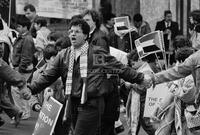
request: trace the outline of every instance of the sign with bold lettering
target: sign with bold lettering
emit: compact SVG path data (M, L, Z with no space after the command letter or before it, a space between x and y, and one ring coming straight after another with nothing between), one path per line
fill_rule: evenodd
M32 4L36 7L37 13L40 16L44 17L57 18L61 18L70 19L73 15L77 15L82 13L84 10L88 9L92 9L93 7L92 0L33 0L16 0L16 13L19 14L24 14L23 8L27 3Z
M145 117L152 117L152 113L153 113L156 106L156 104L160 103L164 97L166 97L170 92L168 87L166 83L161 83L163 84L159 84L154 87L156 88L151 87L151 88L147 90L145 103L144 116Z
M62 107L63 105L52 97L49 97L51 98L47 101L45 101L39 114L38 119L36 123L34 131L32 135L52 135L53 131L54 131L55 125L57 121L59 115Z

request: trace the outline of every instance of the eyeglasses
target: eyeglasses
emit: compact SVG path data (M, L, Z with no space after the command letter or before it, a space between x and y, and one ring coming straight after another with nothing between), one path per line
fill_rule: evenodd
M76 33L74 34L79 34L84 33L82 31L78 30L69 30L68 33L71 34Z

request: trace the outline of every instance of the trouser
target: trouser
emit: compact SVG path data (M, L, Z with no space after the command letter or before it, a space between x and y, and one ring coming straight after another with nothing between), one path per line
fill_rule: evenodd
M65 109L65 103L64 103L60 113L57 121L56 124L53 135L68 135L69 133L69 131L71 127L71 122L69 118L67 121L63 122L63 117Z
M28 101L28 100L23 99L23 98L20 93L20 90L16 87L12 87L11 90L12 96L15 104L20 110L20 111L24 112L22 113L28 117L30 116L30 107ZM30 73L22 73L24 74L20 73L25 77L26 81L29 77L30 75Z
M96 135L97 130L98 131L98 127L100 127L101 123L101 116L104 110L104 100L103 98L89 99L88 100L84 105L80 105L80 99L72 98L71 99L71 113L72 123L74 130L74 135ZM100 134L102 133L98 133Z
M100 127L101 131L101 134L96 133L98 134L96 135L116 135L115 130L115 125L114 127L115 123L115 120L103 119L101 121L101 129Z

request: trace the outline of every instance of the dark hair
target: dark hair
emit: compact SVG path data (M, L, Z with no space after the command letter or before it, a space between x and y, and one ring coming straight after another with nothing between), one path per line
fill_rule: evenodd
M193 48L189 47L182 47L184 48L179 48L175 54L175 59L180 62L186 61L184 60L187 59L190 55L194 53L195 51Z
M43 51L43 55L44 59L45 59L49 60L52 56L56 56L58 52L55 47L56 46L52 44L48 44L44 49Z
M61 37L63 37L63 33L59 31L54 32L56 31L52 31L47 37L47 39L51 41L55 41L55 42Z
M29 8L31 12L36 12L36 11L35 7L31 4L27 4L26 6L25 4L24 11L27 11Z
M47 26L47 22L45 18L43 18L39 17L34 20L35 23L40 24L41 27L46 27Z
M198 22L196 23L200 23L200 10L195 10L191 12L190 15L193 19L194 20Z
M31 25L31 24L30 20L23 15L24 16L19 16L17 20L17 24L20 25L22 25L24 28L26 26L28 30L30 29Z
M71 21L75 19L82 19L83 18L81 14L77 14L79 15L75 15L71 17Z
M190 40L182 35L178 35L180 36L176 36L174 40L173 45L174 49L177 50L178 48L187 47L192 47L192 44Z
M133 21L139 22L144 20L143 19L142 15L138 13L137 15L136 13L133 17Z
M171 14L173 13L169 10L165 10L164 13L165 18L167 15L167 14Z
M69 29L70 28L73 26L79 26L82 30L84 35L85 33L88 37L89 36L90 28L90 27L87 22L82 19L75 19L71 21L69 27L70 25Z
M68 47L72 45L71 44L70 40L68 36L64 36L66 37L62 37L57 40L55 44L56 47L61 47L63 49Z
M99 29L101 25L102 22L100 14L95 10L86 10L82 15L83 17L87 15L91 15L92 19L95 23L96 24L96 28Z
M107 21L111 20L111 19L116 17L116 15L112 13L107 14L102 15L103 17L104 23L107 23Z

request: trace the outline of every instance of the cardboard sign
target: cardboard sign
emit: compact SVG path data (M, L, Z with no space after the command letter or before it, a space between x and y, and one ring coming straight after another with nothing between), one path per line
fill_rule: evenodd
M117 60L126 65L128 64L127 53L113 47L110 47L110 54L115 57L116 57Z
M136 40L135 41L135 45L140 58L142 58L150 54L164 51L164 48L163 35L161 31L155 31L150 33L149 33L145 35L144 35L138 39Z
M128 16L123 16L125 17L118 17L114 18L115 24L117 31L119 31L123 33L123 32L127 32L130 28L130 24Z
M155 107L156 104L161 102L164 97L170 93L168 88L167 83L164 83L156 85L154 89L153 88L152 86L151 88L147 90L146 97L144 112L144 117L152 117L152 114L155 109L156 105Z
M52 97L50 97L50 99L48 101L44 102L44 103L40 112L38 116L38 119L36 123L34 131L32 135L52 135L53 131L54 131L55 125L57 121L59 115L62 107L63 105L56 100Z

